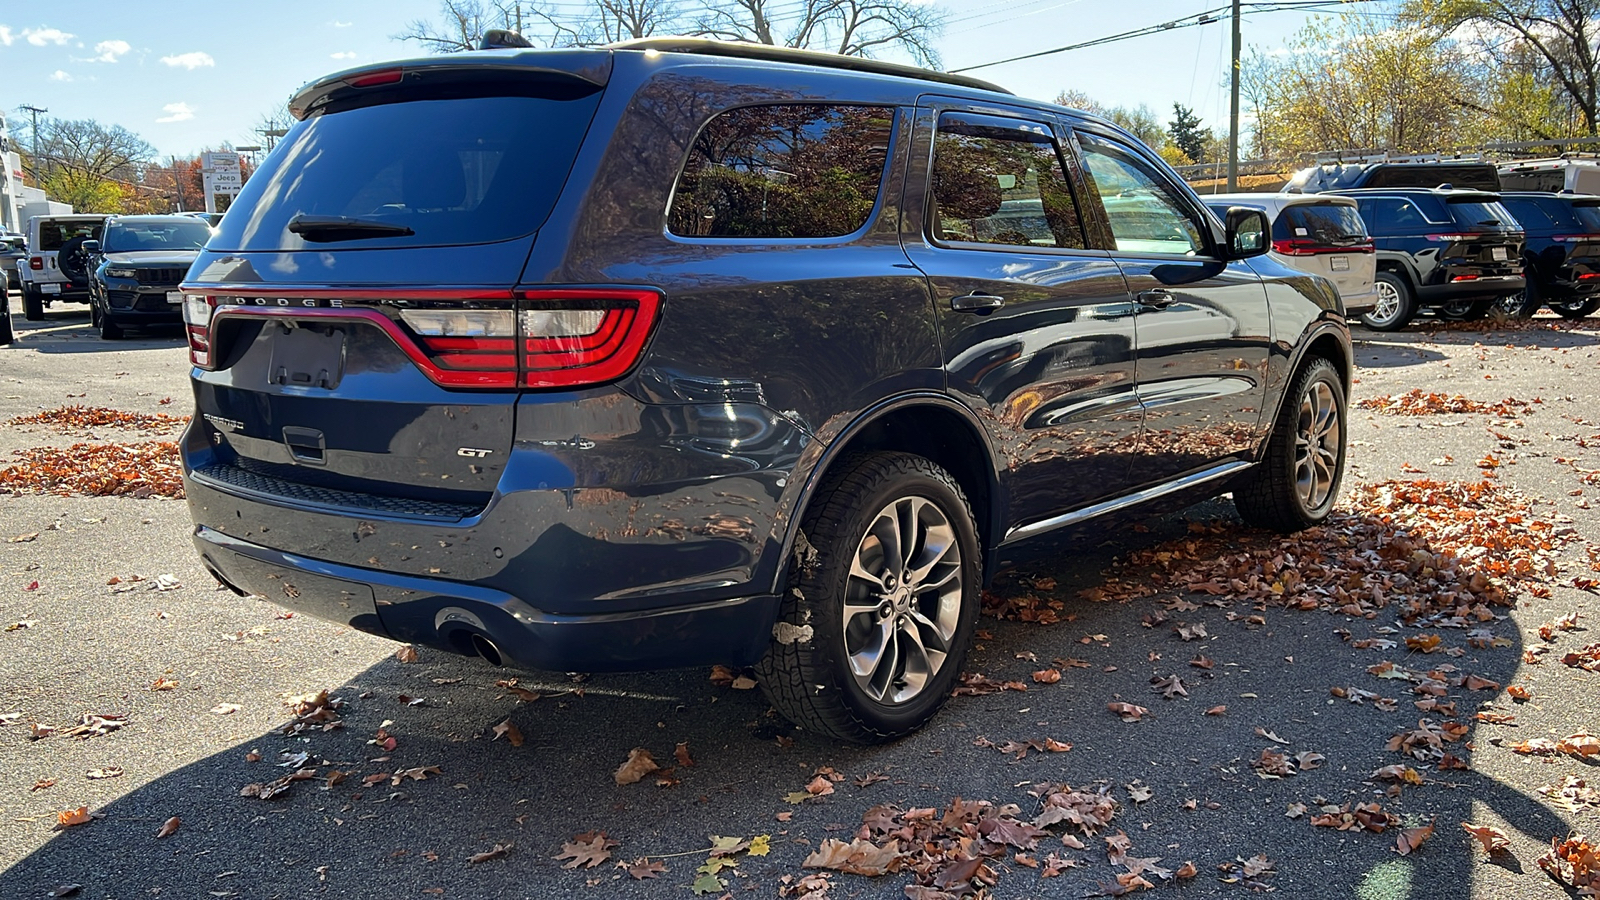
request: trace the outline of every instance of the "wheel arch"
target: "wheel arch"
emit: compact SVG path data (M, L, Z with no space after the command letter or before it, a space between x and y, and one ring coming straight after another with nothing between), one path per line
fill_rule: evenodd
M1323 320L1306 331L1297 343L1297 347L1288 367L1283 389L1275 404L1275 412L1254 455L1259 460L1264 456L1266 445L1291 398L1291 390L1295 379L1312 358L1326 359L1334 366L1345 389L1347 404L1354 375L1353 349L1346 328L1332 321Z
M883 401L858 415L830 443L810 472L790 515L773 589L781 592L787 581L797 534L819 487L841 460L856 452L899 451L923 456L946 469L959 484L971 505L984 558L984 581L987 585L994 556L993 551L1004 529L1004 502L999 476L999 458L985 429L970 409L946 395L929 392L902 396Z

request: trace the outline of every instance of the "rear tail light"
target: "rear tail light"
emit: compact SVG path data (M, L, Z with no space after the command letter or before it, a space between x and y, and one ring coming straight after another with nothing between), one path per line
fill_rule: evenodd
M217 299L212 296L193 294L184 294L183 315L192 365L210 370L212 366L210 332L210 323Z
M1281 239L1272 241L1273 251L1281 255L1296 256L1305 256L1347 253L1375 253L1375 246L1372 240L1368 239L1360 243L1348 245L1334 245L1307 239Z
M460 377L452 376L446 380L452 383L468 383L486 387L513 387L517 384L516 313L509 309L404 309L400 317L413 331L433 362L443 369L463 373Z
M1600 272L1591 272L1587 273L1582 273L1578 275L1578 279L1582 281L1587 281L1600 279Z
M532 290L522 295L521 312L523 386L528 387L571 387L613 380L628 372L641 356L659 312L660 296L653 292L631 289Z
M30 257L29 264L29 268L32 270L42 270L44 267L44 262L42 257Z
M1571 235L1560 235L1552 236L1551 240L1558 242L1588 242L1593 241L1600 242L1600 234L1573 234Z
M1426 240L1434 242L1444 242L1463 241L1482 240L1489 239L1491 236L1484 234L1462 233L1457 233L1453 234L1432 234L1426 235Z
M1476 280L1480 278L1480 276L1476 274L1468 274L1466 275L1459 275L1451 278L1451 282L1463 282Z
M626 374L640 360L660 311L660 296L652 290L578 287L515 292L517 310L512 308L510 291L319 291L334 305L324 307L298 293L288 298L232 298L217 313L218 297L186 294L184 312L193 364L208 369L213 366L212 323L225 316L368 322L384 331L431 380L446 387L509 388L570 388L612 381ZM399 311L398 322L376 307L350 305L351 300L401 300L417 301ZM460 306L468 301L499 301L492 305Z

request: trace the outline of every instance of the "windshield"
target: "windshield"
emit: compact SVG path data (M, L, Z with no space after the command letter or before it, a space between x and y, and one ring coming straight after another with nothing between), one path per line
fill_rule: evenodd
M530 233L542 225L565 182L600 95L593 93L574 99L494 96L387 103L314 116L295 126L247 183L219 227L210 247L221 250L290 250L329 246L309 243L288 229L293 219L343 217L391 227L388 232L339 243L341 247L414 247L500 241Z
M211 236L211 230L204 220L192 219L186 221L165 221L155 222L123 221L113 222L106 227L102 243L102 252L173 251L186 251L199 250Z

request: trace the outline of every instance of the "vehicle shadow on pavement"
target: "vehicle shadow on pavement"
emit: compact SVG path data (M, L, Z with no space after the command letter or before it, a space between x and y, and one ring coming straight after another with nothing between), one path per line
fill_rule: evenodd
M1290 897L1451 898L1506 895L1493 886L1512 877L1541 879L1533 855L1570 826L1539 802L1479 769L1442 769L1425 736L1413 740L1425 761L1384 747L1390 738L1456 721L1437 749L1471 762L1520 730L1475 722L1480 704L1502 694L1450 684L1460 674L1510 685L1523 651L1516 629L1498 622L1389 632L1401 610L1384 606L1369 618L1239 599L1251 591L1147 592L1138 567L1101 571L1134 553L1180 551L1212 521L1242 530L1218 502L1148 521L1113 544L1068 539L1055 557L1002 574L990 605L1036 621L987 618L966 671L1007 688L956 697L925 731L887 747L848 747L799 731L777 719L757 692L712 684L704 670L588 678L514 673L426 649L415 665L388 659L333 690L342 727L288 736L275 730L169 773L105 806L94 821L64 830L0 876L0 897L36 897L65 884L82 884L85 897L566 897L592 886L604 897L685 897L712 836L771 836L771 852L718 873L734 896L769 897L826 838L850 840L875 804L945 809L955 797L1018 805L1025 821L1040 809L1028 786L1048 782L1105 792L1119 803L1114 820L1094 836L1068 827L1087 849L1063 847L1060 824L1023 858L1005 851L991 861L995 898L1079 897L1116 881L1102 837L1126 833L1133 857L1158 857L1171 870L1192 859L1200 874L1162 890L1180 896L1235 896L1243 888L1217 866L1263 854L1274 867L1251 878ZM1311 825L1320 809L1376 802L1393 820L1382 833ZM834 875L832 896L901 897L909 874ZM619 843L598 867L567 870L557 857L574 837L597 829ZM1489 868L1457 822L1497 826L1511 836L1514 858ZM1445 696L1412 692L1421 682L1369 673L1386 659L1407 673L1444 669ZM634 748L646 748L664 770L622 786L612 776ZM1418 852L1396 855L1396 832L1433 822L1438 830ZM303 769L316 774L263 801L240 793ZM659 877L637 881L612 864L648 856L667 865ZM1396 764L1413 768L1421 785L1375 782L1372 772ZM1036 867L1049 853L1078 863L1047 880ZM1404 637L1442 634L1432 652L1408 651ZM1243 531L1233 547L1271 548L1276 538ZM1502 640L1486 649L1468 643L1467 631L1482 626ZM1123 721L1106 706L1117 701L1144 707L1136 721ZM1454 702L1456 715L1418 712L1417 700ZM1026 743L1047 738L1073 745L1065 752L1035 752ZM1176 675L1186 691L1166 700L1158 686ZM468 861L498 846L512 848L502 860ZM1355 649L1367 639L1396 641L1392 649ZM172 815L183 822L168 838L155 835ZM1280 572L1327 562L1291 560Z

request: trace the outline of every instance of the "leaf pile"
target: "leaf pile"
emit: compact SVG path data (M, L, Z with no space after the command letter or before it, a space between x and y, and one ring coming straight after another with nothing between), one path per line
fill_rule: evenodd
M53 426L64 433L102 427L111 427L160 433L170 433L183 427L189 420L189 416L174 416L162 413L150 414L132 412L102 407L88 407L80 405L70 405L47 410L31 415L13 418L7 424L15 426L40 424Z
M1552 575L1558 550L1574 538L1533 513L1528 501L1510 489L1488 481L1389 480L1355 488L1350 503L1352 511L1337 511L1325 524L1290 536L1265 538L1241 534L1234 523L1190 524L1191 535L1131 554L1113 566L1104 585L1087 593L1092 600L1130 600L1164 590L1212 595L1214 605L1223 605L1222 597L1303 610L1319 609L1366 618L1395 605L1405 621L1460 625L1493 620L1492 605L1509 606L1520 582Z
M1486 402L1470 400L1459 394L1449 395L1413 389L1399 396L1381 395L1360 400L1355 405L1360 408L1374 410L1384 415L1421 416L1440 414L1482 413L1504 418L1513 418L1524 414L1532 408L1529 402L1511 398L1495 402Z
M1108 827L1118 808L1107 787L1097 790L1074 790L1070 785L1041 783L1029 790L1040 806L1032 822L1022 820L1020 806L954 798L943 811L933 807L904 810L893 804L874 805L864 813L861 827L850 841L827 839L805 860L804 866L866 876L907 873L913 880L905 889L906 896L926 900L950 900L981 893L997 879L994 865L1013 853L1016 864L1041 870L1041 877L1054 877L1085 862L1052 850L1041 861L1037 853L1042 840L1056 838L1047 828L1062 823L1088 836ZM1131 840L1121 832L1106 838L1109 862L1126 870L1102 889L1111 896L1151 885L1143 876L1171 879L1173 873L1156 865L1160 859L1130 857ZM1083 843L1069 832L1057 839L1063 848L1083 849Z
M1537 859L1537 864L1552 878L1584 895L1600 894L1600 857L1597 853L1597 847L1584 834L1578 834L1566 839L1553 838L1551 851Z
M17 463L0 470L0 488L19 493L53 493L61 495L156 497L180 498L184 497L176 443L161 441L133 443L77 443L66 449L47 447L16 451Z

